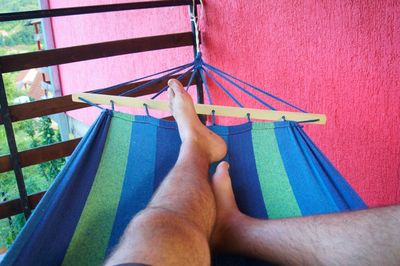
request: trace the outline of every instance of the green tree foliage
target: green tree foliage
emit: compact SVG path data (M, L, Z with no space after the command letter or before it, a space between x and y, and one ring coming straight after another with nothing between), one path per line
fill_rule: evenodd
M55 130L51 127L52 123L51 119L48 117L42 117L39 122L37 126L36 132L38 133L38 137L32 136L32 130L32 129L26 127L25 132L32 137L32 147L47 145L57 142L61 141L61 136L58 130ZM43 177L50 183L59 172L65 161L64 159L57 159L49 162L45 162L39 165L41 176Z
M37 10L38 8L38 2L35 0L0 0L0 12L13 12L22 11Z
M10 217L6 219L0 221L0 233L3 238L4 238L1 244L8 246L10 246L15 239L22 228L25 222L25 219L22 213L13 217Z
M12 21L8 22L4 22L0 23L0 45L3 49L0 49L0 55L9 54L15 49L10 48L19 45L29 45L31 46L35 43L34 38L34 31L33 26L25 26L30 21ZM0 13L16 12L20 11L37 10L38 8L38 4L37 0L0 0Z
M16 87L16 79L17 73L13 72L15 73L9 73L3 74L3 81L5 86L7 99L9 104L10 106L15 98L23 95L23 92L21 91L17 91L15 87Z
M61 137L58 129L52 126L53 122L48 116L43 118L35 119L14 123L13 126L19 151L20 150L37 147L54 143L60 141ZM32 25L25 26L28 21L12 21L10 22L0 22L0 55L12 54L36 50L34 38L34 29ZM52 161L28 167L23 168L24 178L28 194L34 193L45 190L49 187L60 170L65 163L65 159L58 159ZM8 246L12 243L23 226L25 222L23 213L9 218L0 220L0 248L3 246ZM11 170L10 172L0 173L0 202L14 199L19 197L14 174ZM35 10L39 9L37 0L0 0L0 13L16 12L20 11ZM23 92L16 90L15 83L16 73L3 74L3 80L5 85L8 102L11 104L15 98L23 95ZM9 153L4 126L0 125L0 156Z
M65 163L65 159L64 158L42 163L25 169L24 170L25 182L28 194L46 190L50 185ZM17 128L28 137L30 144L29 146L32 148L44 145L48 145L60 141L61 137L58 129L54 129L52 126L52 120L48 117L43 117L36 120L28 120L21 123ZM8 246L12 243L19 232L22 228L25 222L23 215L18 215L7 219L1 220L0 225L0 246L4 245ZM18 197L15 179L12 171L1 175L0 178L1 192L0 190L1 201L9 200Z

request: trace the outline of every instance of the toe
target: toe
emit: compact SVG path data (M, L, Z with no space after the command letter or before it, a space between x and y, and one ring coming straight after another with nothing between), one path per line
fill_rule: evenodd
M173 90L170 88L169 87L167 91L168 95L168 101L169 99L168 103L169 103L168 105L171 113L173 113L173 105L174 95L175 97Z
M234 208L236 205L233 192L231 181L228 170L230 165L224 161L218 165L215 173L212 179L212 185L213 189L217 202L221 207L230 208Z
M184 90L183 87L183 86L178 80L174 79L170 79L168 82L169 89L170 88L171 88L175 95L180 94L182 94Z
M229 167L229 163L225 161L223 161L219 163L216 169L215 177L216 176L222 176L220 177L224 176L229 175L228 172Z
M222 161L224 162L219 163L213 176L212 182L213 186L216 191L217 195L222 193L229 188L230 183L229 172L228 174L229 165L226 161Z
M175 95L173 90L169 87L167 91L168 95L168 98L171 102L172 101Z
M217 250L224 252L228 251L229 245L234 242L231 241L233 234L238 231L236 230L233 222L237 220L236 218L240 217L240 213L236 204L233 192L231 181L228 170L230 165L226 162L221 162L217 167L216 171L212 179L212 188L215 196L217 212L216 224L215 225L211 240L211 246Z

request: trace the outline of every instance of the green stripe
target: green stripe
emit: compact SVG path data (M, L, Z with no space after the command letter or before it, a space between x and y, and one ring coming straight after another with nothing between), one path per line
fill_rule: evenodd
M116 114L112 119L105 146L98 170L93 184L76 229L63 261L63 265L102 265L104 258L115 217L121 192L129 150L132 123L125 120L132 120L132 118L127 117Z
M274 219L297 216L301 216L301 212L291 186L279 151L279 147L277 142L273 123L253 123L252 137L253 147L257 171L266 209L270 219Z

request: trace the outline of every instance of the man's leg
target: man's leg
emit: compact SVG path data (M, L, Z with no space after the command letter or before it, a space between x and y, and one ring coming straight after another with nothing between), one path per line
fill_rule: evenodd
M286 265L400 265L400 206L396 206L335 214L313 216L276 220L262 220L251 218L243 214L238 210L233 193L229 175L227 171L218 171L214 176L212 181L217 207L217 218L212 240L214 247L223 252L240 254ZM220 169L227 169L226 166Z
M210 263L209 241L214 224L216 212L215 201L208 178L209 164L222 159L226 153L226 145L222 139L202 125L195 112L191 98L178 81L169 80L169 90L170 108L178 126L182 143L179 156L175 166L162 183L146 209L133 218L124 233L118 246L106 263L106 265L112 265L130 262L142 263L154 265L204 265Z

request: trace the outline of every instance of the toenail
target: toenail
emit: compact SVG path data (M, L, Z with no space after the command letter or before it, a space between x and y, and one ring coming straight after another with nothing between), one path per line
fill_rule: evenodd
M169 79L171 80L168 80L168 85L171 86L175 85L176 83L173 79Z

